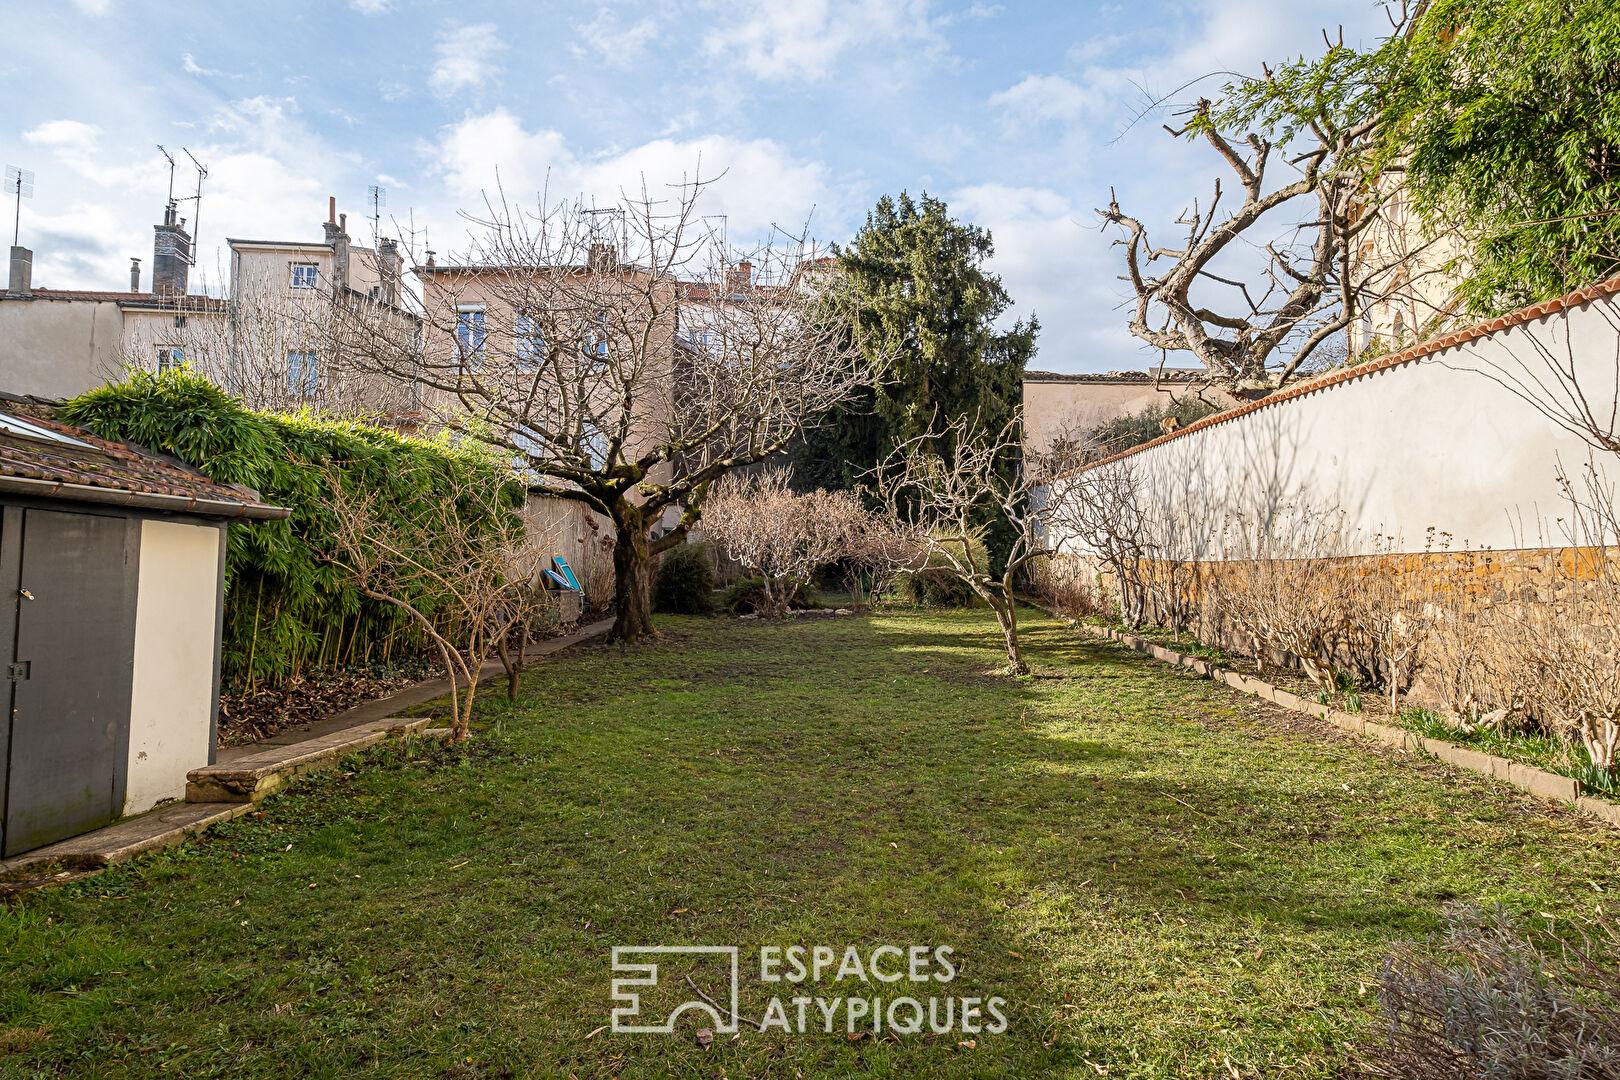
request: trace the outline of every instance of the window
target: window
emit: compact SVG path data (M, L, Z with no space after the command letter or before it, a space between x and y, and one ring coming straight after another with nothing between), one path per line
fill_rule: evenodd
M305 351L288 351L287 356L287 375L289 392L296 396L309 396L315 394L318 388L318 357L315 352Z
M296 289L313 289L317 287L318 273L317 265L312 263L293 263L291 267L291 288Z
M483 349L486 336L485 310L481 307L458 309L457 334L458 349L463 368L472 373L481 373L483 365Z
M532 374L539 371L545 355L545 342L532 317L520 314L516 317L514 329L515 337L516 367L519 372Z
M161 345L156 347L156 360L158 373L163 373L181 368L184 363L183 349L179 346L167 345Z
M597 321L601 330L587 333L583 345L583 350L586 355L600 361L606 361L609 354L609 345L608 341L609 329L608 315L604 313L597 316Z

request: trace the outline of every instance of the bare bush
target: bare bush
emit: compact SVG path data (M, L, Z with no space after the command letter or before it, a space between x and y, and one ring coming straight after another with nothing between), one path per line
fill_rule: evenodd
M1415 670L1432 628L1427 594L1421 574L1414 573L1410 558L1399 553L1396 537L1379 537L1374 540L1372 556L1346 568L1348 574L1346 650L1367 677L1385 687L1392 715L1398 711L1399 691Z
M704 529L728 555L763 579L763 599L760 614L770 616L784 615L798 587L810 583L819 569L853 553L869 538L869 515L853 492L819 490L802 494L792 491L788 469L771 469L759 474L728 477L717 485L709 497L704 512Z
M1377 1028L1356 1055L1360 1076L1406 1080L1549 1080L1620 1077L1620 934L1611 923L1599 922L1566 937L1520 926L1500 911L1488 913L1473 907L1448 910L1446 933L1437 941L1396 945L1379 978L1379 1000L1383 1015Z
M1029 574L1034 594L1055 613L1070 618L1080 619L1104 615L1109 611L1108 601L1098 581L1094 566L1082 555L1059 556L1055 555L1036 560L1030 564Z
M1569 516L1563 519L1571 583L1567 600L1525 605L1505 627L1516 659L1514 675L1522 682L1529 706L1555 733L1583 745L1595 767L1611 775L1620 770L1620 570L1620 559L1615 558L1616 520L1613 489L1594 465L1588 467L1582 491L1561 473Z
M510 486L465 485L451 498L432 503L417 517L408 519L382 514L375 492L345 487L335 471L325 477L331 494L333 561L365 595L403 610L436 647L451 684L452 742L466 740L480 674L492 655L508 646L513 631L518 631L517 648L527 644L526 629L547 601L538 583L545 556L533 538L527 536L517 506L522 494Z
M1294 656L1314 685L1330 687L1334 684L1335 662L1345 638L1351 604L1352 580L1343 563L1342 515L1295 512L1261 523L1240 519L1227 530L1226 549L1229 559L1215 578L1221 610L1253 643L1258 664L1263 668L1267 649Z
M1153 552L1150 522L1143 505L1139 477L1131 460L1121 460L1059 474L1045 481L1045 525L1054 536L1073 540L1078 549L1094 555L1106 569L1116 593L1120 617L1133 628L1145 618L1147 605L1146 562Z

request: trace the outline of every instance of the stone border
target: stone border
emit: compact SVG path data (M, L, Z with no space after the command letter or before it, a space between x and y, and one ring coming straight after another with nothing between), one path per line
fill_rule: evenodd
M1207 678L1295 712L1316 717L1339 728L1401 750L1425 752L1452 765L1495 778L1535 796L1567 804L1620 828L1620 804L1582 794L1579 780L1374 721L1310 701L1251 676L1162 647L1145 638L1109 627L1071 621L1094 635L1111 639L1166 663L1188 668Z

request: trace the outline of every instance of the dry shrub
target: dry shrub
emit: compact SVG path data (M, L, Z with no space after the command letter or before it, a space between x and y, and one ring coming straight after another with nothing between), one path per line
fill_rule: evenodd
M1103 569L1102 579L1114 593L1121 619L1132 628L1140 624L1147 613L1147 591L1143 573L1153 550L1151 526L1144 504L1141 480L1132 461L1126 460L1094 466L1054 477L1047 482L1046 526L1053 532L1076 541L1080 550L1095 556Z
M1269 525L1240 520L1227 530L1225 547L1229 560L1215 578L1214 588L1224 617L1251 640L1262 669L1267 648L1293 656L1314 684L1330 688L1334 682L1335 662L1348 631L1354 581L1342 558L1342 517L1300 513L1273 520Z
M1368 681L1385 687L1392 713L1397 712L1400 690L1412 677L1432 633L1428 593L1422 574L1417 572L1411 557L1400 553L1397 537L1381 536L1374 539L1372 557L1345 566L1349 579L1347 617L1344 650L1347 661Z
M703 520L708 533L726 553L760 578L763 595L757 611L770 617L785 614L796 591L811 582L818 569L850 554L867 531L871 516L852 492L818 490L802 494L792 491L789 471L775 468L752 476L726 477L704 504Z
M1054 613L1070 618L1080 619L1105 615L1108 610L1108 601L1097 581L1097 575L1093 566L1080 556L1047 556L1031 563L1030 580L1032 590L1037 598Z
M1438 942L1397 944L1380 974L1379 997L1383 1015L1378 1029L1357 1052L1360 1076L1406 1080L1598 1080L1620 1078L1620 933L1604 921L1569 939L1519 926L1501 912L1461 907L1448 910L1446 931Z

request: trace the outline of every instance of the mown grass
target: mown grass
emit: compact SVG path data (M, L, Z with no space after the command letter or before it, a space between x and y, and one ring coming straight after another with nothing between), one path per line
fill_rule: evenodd
M1620 886L1615 833L1472 775L1383 751L1029 613L1030 680L993 677L999 638L985 613L789 620L663 620L664 639L646 648L582 648L531 672L516 704L490 695L469 748L382 750L351 771L311 781L197 842L74 885L30 895L0 913L0 1075L15 1076L1098 1077L1334 1076L1373 1013L1373 982L1388 939L1428 933L1449 900L1500 903L1519 915L1588 916ZM951 945L960 976L923 992L1006 997L1007 1032L849 1039L847 1030L789 1035L746 1031L702 1049L689 1016L672 1037L608 1032L613 945L733 944L743 949L742 1013L758 1019L771 995L848 996L853 981L805 990L757 981L760 945ZM888 997L898 991L868 983L857 994Z

